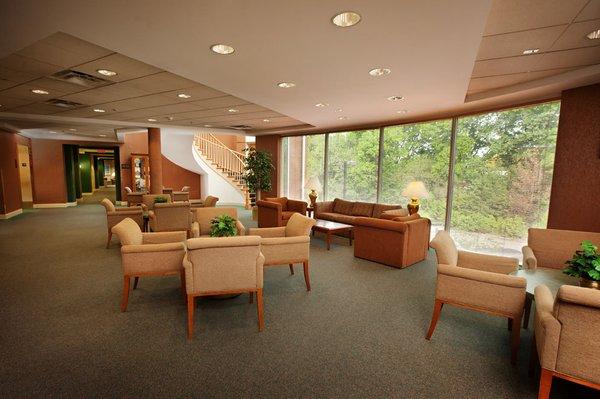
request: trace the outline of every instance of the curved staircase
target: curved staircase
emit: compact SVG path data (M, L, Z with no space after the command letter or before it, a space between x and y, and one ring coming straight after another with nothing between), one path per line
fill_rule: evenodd
M194 137L194 148L199 156L217 173L230 183L245 199L245 208L249 210L251 206L250 199L251 195L244 180L244 162L245 154L231 149L222 142L214 135L210 133L197 133Z

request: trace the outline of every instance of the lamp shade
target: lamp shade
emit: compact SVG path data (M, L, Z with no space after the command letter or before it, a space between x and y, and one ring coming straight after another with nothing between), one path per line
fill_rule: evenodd
M428 198L429 194L422 181L413 181L408 184L407 187L403 190L402 195L407 198Z
M306 183L305 182L304 188L308 190L313 190L313 189L319 192L322 190L322 186L318 177L319 176L313 176L311 177L310 177Z

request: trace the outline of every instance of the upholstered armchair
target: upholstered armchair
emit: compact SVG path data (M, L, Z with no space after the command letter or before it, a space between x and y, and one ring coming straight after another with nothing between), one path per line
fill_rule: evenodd
M511 344L511 364L516 363L520 339L520 332L526 292L526 278L508 275L518 269L518 259L488 255L458 250L449 234L445 231L439 231L430 244L435 250L437 255L437 279L434 310L430 326L426 338L431 339L443 306L447 304L507 318L512 331Z
M600 330L600 290L564 285L559 289L555 299L547 286L540 285L535 288L535 300L536 304L535 317L534 343L532 353L532 366L538 358L541 366L540 384L538 394L538 399L548 399L550 395L553 377L561 378L596 389L600 391L600 342L597 335Z
M192 237L200 237L204 236L208 237L210 235L211 221L215 218L221 215L228 215L236 220L237 234L238 236L242 236L246 233L244 225L238 220L237 210L236 208L218 207L220 208L211 207L209 208L192 208Z
M106 248L109 248L112 237L112 227L114 226L126 218L130 218L142 228L144 224L142 208L140 206L120 208L116 208L112 202L109 199L105 198L101 202L105 209L107 220L107 237Z
M130 218L126 218L112 228L112 232L118 236L121 242L121 256L124 280L121 307L121 311L125 312L127 308L130 288L130 279L134 276L134 289L137 288L139 277L148 276L180 275L183 292L185 285L185 276L183 272L182 262L186 251L185 247L186 231L171 232L143 233L138 224Z
M183 262L185 270L185 277L187 297L188 323L188 339L193 338L195 298L199 296L246 293L250 293L250 302L253 302L253 293L257 294L257 307L259 331L263 330L264 326L263 305L263 270L264 258L260 249L260 237L243 236L241 237L195 238L187 240L187 253Z
M174 202L188 202L189 200L189 192L185 191L173 191L171 195L173 203Z
M295 212L305 216L308 204L303 201L292 200L285 197L278 197L276 198L265 198L265 200L260 200L256 202L258 210L258 227L278 227L285 226L290 218Z
M132 193L132 189L130 187L126 186L125 185L125 190L127 194L128 194Z
M181 192L189 192L190 190L190 186L183 186L181 190Z
M286 226L281 227L261 228L253 228L249 229L249 236L261 236L261 251L265 257L265 266L280 265L288 264L292 275L294 274L293 263L303 263L304 275L307 291L311 290L309 273L310 233L312 227L316 222L316 220L302 215L298 213L294 213L290 218Z
M165 202L161 202L164 203L172 203L170 194L144 194L142 197L142 203L141 205L144 211L147 211L155 209L154 208L156 198L164 198Z
M219 199L220 198L216 197L208 195L204 200L200 199L192 199L188 201L192 204L190 205L195 208L200 207L215 207Z
M192 220L193 216L190 210L190 204L183 202L181 203L158 203L154 205L154 209L148 212L149 222L149 226L152 232L169 231L185 231L191 238Z
M143 192L127 192L126 195L127 205L130 206L137 206L142 204L143 202L143 196L146 194Z
M522 248L523 254L523 267L530 269L535 269L536 267L558 269L563 269L567 260L571 259L575 251L579 249L582 242L586 240L592 241L595 245L600 245L600 233L596 232L588 232L552 229L529 228L528 233L528 244Z

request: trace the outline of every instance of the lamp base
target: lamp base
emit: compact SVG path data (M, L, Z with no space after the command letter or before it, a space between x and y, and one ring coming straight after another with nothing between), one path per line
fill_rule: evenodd
M308 195L308 196L310 200L310 206L314 208L315 204L316 204L316 200L318 196L317 191L313 189Z
M414 214L418 212L420 203L419 203L418 199L414 198L413 198L410 200L412 201L407 204L407 208L410 215Z

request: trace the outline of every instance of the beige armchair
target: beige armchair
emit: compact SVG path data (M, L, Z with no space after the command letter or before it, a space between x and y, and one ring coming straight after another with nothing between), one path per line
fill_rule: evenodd
M567 260L571 259L576 250L580 249L581 243L586 240L592 241L595 245L600 245L600 232L588 232L552 229L529 228L528 233L528 244L522 248L523 254L523 268L535 269L536 267L558 269L563 269Z
M190 200L191 206L195 208L198 207L215 207L219 199L220 198L208 195L204 200L200 199L192 199Z
M260 237L243 236L239 237L197 238L189 239L186 243L188 251L183 262L185 271L188 317L188 339L193 338L195 298L199 296L216 295L240 293L250 293L250 303L253 299L253 292L257 293L257 307L259 331L263 330L264 326L263 303L263 271L264 257L260 252Z
M100 203L105 207L107 220L107 237L106 248L109 248L112 237L112 227L114 226L126 218L130 218L142 228L144 224L142 208L140 206L121 208L116 208L112 202L109 199L105 198Z
M185 231L189 238L191 237L192 219L193 216L190 210L190 203L158 203L154 205L154 209L148 212L150 230L154 232L167 231Z
M244 225L238 220L237 209L233 208L220 207L218 208L212 207L210 208L194 208L191 210L192 214L192 232L191 230L192 237L200 237L204 236L208 237L210 235L211 221L216 217L222 215L227 215L235 219L236 219L237 233L238 236L244 236L246 233Z
M179 191L181 192L175 191L174 190L171 194L172 200L174 202L188 202L189 200L189 192L185 191Z
M186 235L185 231L150 233L143 233L138 225L132 219L126 218L111 229L120 239L122 245L121 253L124 281L121 306L121 311L125 312L127 308L130 286L130 278L134 277L134 289L137 288L139 277L144 276L159 276L180 274L183 293L185 285L185 276L182 265L185 252L185 243Z
M161 202L164 203L170 203L172 202L170 194L146 194L142 195L142 203L141 205L144 211L147 211L155 209L154 208L155 203L155 199L160 197L165 199L166 202Z
M258 228L253 228L249 229L249 236L261 236L261 251L265 257L265 266L280 265L288 264L292 275L294 274L294 263L303 263L304 275L307 291L311 290L309 271L310 239L309 235L312 227L316 222L316 220L302 215L298 213L294 213L290 218L286 226L282 227Z
M565 285L560 288L555 299L547 286L541 284L535 288L535 300L536 304L535 319L534 342L532 353L532 365L538 358L541 365L541 373L538 399L548 399L550 395L553 377L561 378L596 389L600 391L600 343L597 338L600 330L600 290Z
M512 330L511 359L512 364L516 363L520 339L520 332L526 292L526 278L507 275L518 269L518 259L481 254L458 250L449 234L445 231L439 231L429 245L436 250L438 266L434 311L426 339L431 339L444 304L448 304L489 314L508 318L509 326Z
M145 192L127 192L126 197L128 207L129 206L137 206L142 204L143 202L143 197L145 194Z

